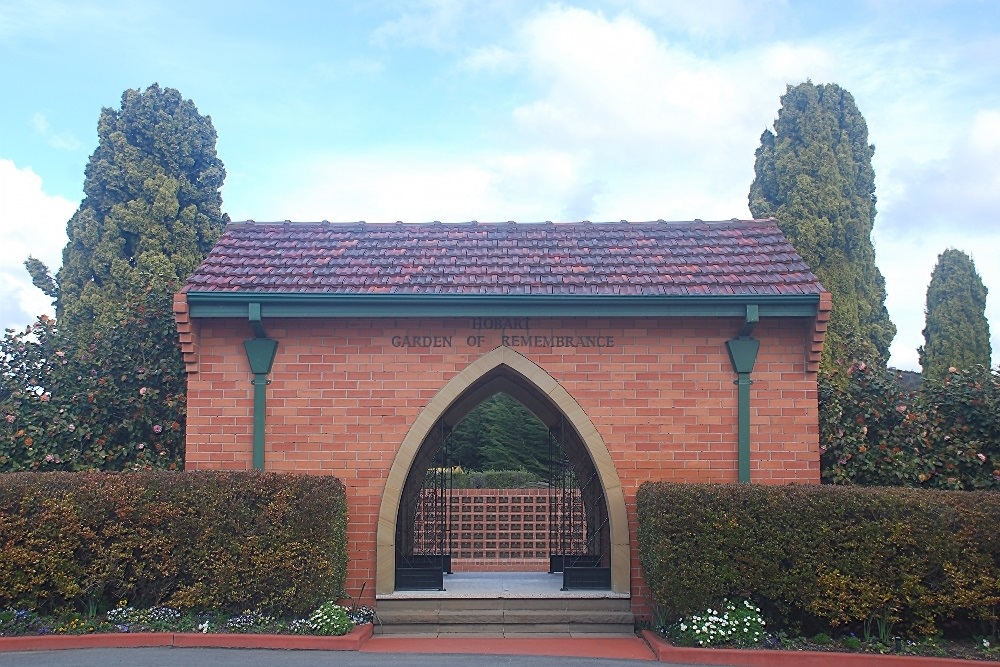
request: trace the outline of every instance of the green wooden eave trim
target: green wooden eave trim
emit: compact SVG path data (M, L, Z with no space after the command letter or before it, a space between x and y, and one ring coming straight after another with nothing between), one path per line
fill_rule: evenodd
M818 312L819 294L785 295L505 295L403 293L399 294L232 292L192 292L186 294L192 318L246 318L251 304L259 304L261 318L416 317L578 316L583 317L616 316L695 317L747 317L747 306L756 305L759 317L814 317Z

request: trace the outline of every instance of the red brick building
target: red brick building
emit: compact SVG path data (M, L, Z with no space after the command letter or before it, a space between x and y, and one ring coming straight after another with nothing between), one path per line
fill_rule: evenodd
M487 397L502 391L518 399L555 433L575 467L592 475L602 529L599 551L611 573L611 590L631 593L636 615L648 615L636 543L635 492L643 481L791 483L819 483L817 369L830 309L830 297L771 220L685 223L443 224L232 223L174 303L188 375L187 469L260 469L336 475L347 484L350 516L348 590L394 591L396 554L407 545L405 499L413 497L445 433Z

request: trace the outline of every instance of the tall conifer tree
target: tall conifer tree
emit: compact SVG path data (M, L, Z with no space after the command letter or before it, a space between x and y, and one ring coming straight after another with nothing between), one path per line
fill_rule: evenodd
M817 85L807 82L786 88L773 130L765 130L755 157L755 177L749 193L749 207L755 218L775 217L782 230L833 297L833 309L824 357L825 366L844 350L873 356L885 362L895 330L885 306L885 280L875 264L875 252L871 237L876 213L874 173L871 162L875 147L869 144L867 126L850 93L835 84ZM846 348L858 345L862 350Z
M989 326L985 313L987 290L971 258L960 250L949 248L939 256L928 287L926 301L926 325L923 331L925 343L918 351L924 377L943 378L948 372L949 366L965 371L977 365L990 366L991 354Z
M68 245L64 248L62 265L53 284L46 267L33 258L26 263L36 285L55 298L60 330L73 332L83 341L93 324L109 324L121 320L123 304L146 291L160 289L186 279L211 248L225 226L220 191L226 172L216 153L216 133L210 117L200 115L192 101L183 99L179 91L154 84L144 91L133 89L123 92L120 110L103 108L98 125L99 143L86 168L83 203L67 224Z

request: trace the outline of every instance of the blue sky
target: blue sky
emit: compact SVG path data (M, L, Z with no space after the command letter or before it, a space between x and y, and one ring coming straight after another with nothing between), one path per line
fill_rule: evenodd
M939 252L954 246L972 255L988 289L994 361L1000 351L1000 1L883 0L830 2L763 0L617 0L555 3L475 0L351 2L0 0L0 327L22 327L48 308L48 299L32 287L21 262L30 254L58 267L67 221L81 200L84 168L96 144L96 124L102 107L118 107L123 90L153 84L176 88L213 119L227 173L223 206L233 219L367 221L707 220L749 216L746 199L760 133L774 122L786 84L836 82L851 92L868 123L875 154L879 213L874 236L878 263L887 279L889 313L899 329L891 354L894 366L917 370L926 287Z

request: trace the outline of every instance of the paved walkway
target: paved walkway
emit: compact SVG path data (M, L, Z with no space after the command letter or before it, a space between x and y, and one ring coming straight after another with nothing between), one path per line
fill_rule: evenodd
M421 653L425 646L413 647L405 652L390 651L389 640L374 638L361 652L170 648L86 649L0 653L0 667L292 667L310 667L320 665L333 665L347 667L489 667L496 665L519 667L637 667L648 664L652 658L647 647L647 656L636 660L624 655L615 658L569 656L496 654L494 645L476 645L476 640L437 640L451 643L451 647L440 645L434 646L435 654ZM486 640L494 642L507 642L506 650L527 648L523 640ZM447 648L456 649L463 648L467 653L448 653ZM678 664L672 667L692 667Z

